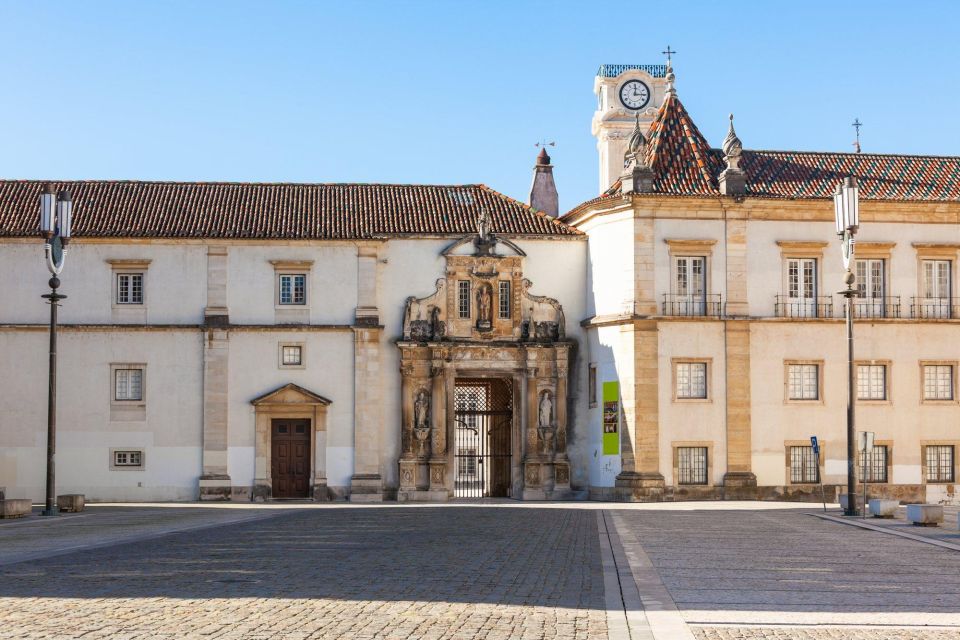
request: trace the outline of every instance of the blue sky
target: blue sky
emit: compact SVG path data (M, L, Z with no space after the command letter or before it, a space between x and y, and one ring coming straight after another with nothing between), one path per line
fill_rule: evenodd
M600 63L659 63L667 43L679 52L675 58L678 94L709 141L717 147L725 134L727 112L735 112L738 133L747 148L850 151L854 116L861 119L864 152L960 155L958 2L498 2L174 2L0 2L0 123L0 178L21 178L443 183L482 183L526 201L537 139L556 140L552 155L563 210L597 194L597 155L589 124L594 108L593 77Z

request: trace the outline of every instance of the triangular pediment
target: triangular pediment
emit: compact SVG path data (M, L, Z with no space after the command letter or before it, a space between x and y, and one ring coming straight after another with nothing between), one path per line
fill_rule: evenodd
M318 394L292 383L288 383L250 401L252 405L276 404L296 404L319 405L328 406L332 401Z

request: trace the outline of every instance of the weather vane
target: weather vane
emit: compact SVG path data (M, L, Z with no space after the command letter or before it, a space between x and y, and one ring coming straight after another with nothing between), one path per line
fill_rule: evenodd
M862 124L857 117L851 125L855 128L856 134L856 139L853 145L857 154L861 153L860 134L859 136L860 128Z
M557 144L553 141L548 142L544 140L541 140L535 144L536 149L537 148L544 148L548 146L555 147L556 145Z
M671 49L669 45L668 45L665 51L661 53L667 56L667 63L668 67L672 65L672 55L678 52Z

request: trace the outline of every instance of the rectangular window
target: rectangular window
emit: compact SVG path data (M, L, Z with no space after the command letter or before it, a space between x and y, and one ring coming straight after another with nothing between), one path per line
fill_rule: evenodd
M589 406L594 407L597 405L597 365L591 363L588 368L588 398Z
M953 365L924 365L923 370L923 391L925 400L937 400L952 401L954 398Z
M880 483L884 483L888 482L887 472L888 456L888 450L886 445L875 445L868 456L866 451L861 451L859 455L860 471L860 480L863 482Z
M819 481L819 471L815 454L812 446L790 446L790 473L791 483L815 483Z
M511 283L508 281L499 281L498 286L499 318L503 319L507 319L511 317Z
M139 401L143 399L142 379L143 369L115 369L115 400L120 401Z
M117 273L117 304L125 304L138 305L143 304L143 273Z
M860 259L855 261L856 267L856 278L857 296L860 298L873 299L882 299L884 296L884 259Z
M819 400L819 364L790 364L788 367L788 399L793 400Z
M951 278L952 264L950 260L922 260L922 287L919 313L920 317L935 318L948 318L952 317L951 308Z
M114 466L121 467L138 467L142 466L142 452L134 450L135 451L114 451Z
M475 477L477 474L477 455L475 449L460 449L457 457L458 463L458 475L462 477Z
M676 397L679 399L707 399L707 364L702 362L682 362L676 364Z
M282 348L282 364L289 366L297 366L302 365L302 347L298 345L284 345Z
M708 466L708 447L677 447L678 465L678 477L677 482L681 485L702 485L707 484Z
M886 400L887 396L886 389L886 365L857 365L857 400Z
M954 445L927 445L925 449L926 482L954 482Z
M281 274L279 277L279 304L284 305L306 305L306 274Z
M458 316L462 319L469 319L471 312L471 288L470 281L462 280L457 282L458 288Z

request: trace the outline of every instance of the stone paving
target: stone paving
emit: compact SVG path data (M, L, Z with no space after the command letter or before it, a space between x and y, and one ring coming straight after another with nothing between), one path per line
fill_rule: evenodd
M255 639L358 638L602 638L607 636L596 515L584 510L447 507L443 508L345 508L304 510L258 521L203 529L132 543L0 567L0 638L251 638Z
M714 508L683 511L614 511L613 519L628 554L635 543L642 547L683 617L698 638L731 638L894 639L930 638L960 640L960 553L889 535L813 518L802 510L753 512L727 511Z
M510 503L433 506L207 505L96 507L76 516L0 523L0 638L240 639L381 638L523 640L537 638L668 640L691 637L703 640L960 640L960 552L812 517L808 506L761 503L579 504Z

